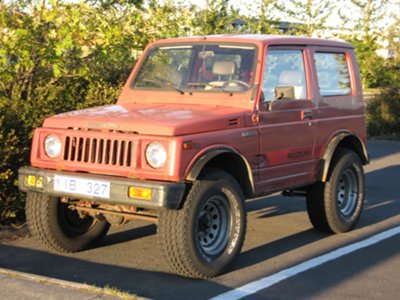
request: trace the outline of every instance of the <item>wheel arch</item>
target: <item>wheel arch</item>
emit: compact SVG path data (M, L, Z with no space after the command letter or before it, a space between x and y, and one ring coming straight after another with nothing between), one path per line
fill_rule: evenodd
M225 171L232 175L237 181L246 196L254 195L254 183L250 165L244 156L234 149L226 147L215 148L207 149L195 158L193 163L191 163L186 174L185 179L189 181L194 181L201 175L205 168L217 168Z
M364 165L369 163L369 159L365 143L357 136L350 133L341 133L332 138L327 147L323 156L322 163L319 173L318 178L320 181L325 182L327 179L330 166L333 157L336 151L339 147L349 149L354 151L359 157Z

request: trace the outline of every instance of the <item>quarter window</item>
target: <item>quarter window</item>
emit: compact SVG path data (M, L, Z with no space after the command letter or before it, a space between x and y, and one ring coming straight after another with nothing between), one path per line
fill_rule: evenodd
M319 85L320 93L323 97L324 96L347 95L351 93L351 86L349 72L346 57L344 53L321 53L315 53L315 61Z

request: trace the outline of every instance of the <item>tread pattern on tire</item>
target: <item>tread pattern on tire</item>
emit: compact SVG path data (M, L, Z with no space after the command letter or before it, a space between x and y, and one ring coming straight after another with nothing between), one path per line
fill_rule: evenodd
M27 195L26 207L25 208L27 222L30 232L40 240L43 245L50 249L65 253L70 253L80 251L86 248L104 238L109 228L109 223L102 221L104 222L99 223L95 234L85 242L76 243L74 246L71 240L65 240L61 231L54 222L56 222L51 215L53 209L55 209L52 205L57 206L56 199L42 199L45 197L50 197L39 193L29 192Z
M223 178L236 186L237 191L240 195L241 199L245 199L239 186L230 174L216 169L209 169L204 174L202 178L207 180L199 180L194 183L189 193L181 210L186 210L186 213L179 210L167 210L163 211L159 219L158 230L160 246L167 261L171 268L181 275L186 277L195 278L209 278L217 276L222 271L217 269L213 270L205 270L199 271L199 266L194 263L191 258L193 249L188 248L188 244L183 242L185 238L184 229L190 221L188 212L196 200L195 195L199 193L209 185L213 180L217 180ZM238 241L237 252L240 252L244 241L244 233L242 238ZM243 232L246 231L246 218L244 215L244 223Z
M361 212L364 193L364 177L362 169L362 164L358 156L352 151L345 148L338 148L336 151L331 163L328 175L328 182L319 182L313 185L308 192L307 199L307 209L310 221L317 230L330 233L340 233L348 231L352 229L358 219ZM336 194L336 187L332 179L332 173L334 173L337 166L343 160L347 157L351 158L358 167L359 165L362 178L361 179L359 189L359 195L361 192L361 203L357 203L356 209L358 214L351 224L344 225L337 217L338 212L336 206L333 205L331 197Z

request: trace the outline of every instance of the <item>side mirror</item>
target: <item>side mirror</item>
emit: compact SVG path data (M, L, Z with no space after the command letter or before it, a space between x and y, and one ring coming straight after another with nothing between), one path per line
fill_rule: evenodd
M261 91L260 98L260 102L264 102L265 100L265 98L264 91Z
M275 88L275 98L271 100L268 107L268 111L272 111L272 109L273 103L277 101L277 100L286 99L295 99L294 88L293 86L278 86L276 87Z

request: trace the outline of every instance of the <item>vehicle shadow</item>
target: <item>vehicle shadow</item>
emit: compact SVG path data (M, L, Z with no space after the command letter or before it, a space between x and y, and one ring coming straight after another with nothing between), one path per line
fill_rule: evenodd
M392 217L400 215L400 185L397 183L400 172L400 165L381 169L367 174L366 179L368 188L366 192L366 198L362 214L356 226L355 230L370 226L386 220ZM311 229L300 232L246 251L241 254L238 260L231 269L231 271L242 269L259 263L300 247L332 236L332 234L322 233L312 228ZM250 211L256 212L261 218L265 218L265 222L264 226L273 230L272 223L268 220L271 216L278 217L284 214L302 211L306 211L304 199L300 198L294 198L296 203L294 208L289 208L291 199L287 200L284 196L274 196L269 199L268 197L257 200L256 207L250 207ZM268 207L274 208L267 214L261 212L268 211Z
M141 270L137 268L124 267L113 265L94 262L64 255L51 253L39 250L20 247L12 245L0 245L0 267L2 268L64 280L101 287L113 288L139 296L154 299L206 299L227 291L227 288L214 282L204 281L184 278L176 275L162 272L154 271Z
M355 229L358 229L370 226L400 214L400 206L393 205L399 201L400 189L395 183L397 177L393 174L400 174L400 166L393 166L366 174L366 179L368 188L363 211L360 219ZM309 244L331 237L332 234L323 233L311 228L282 238L243 252L232 266L227 272L236 271L259 263ZM306 212L305 199L300 197L284 197L278 194L266 197L253 199L246 204L248 213L252 214L258 219L265 219L264 227L273 229L273 223L269 221L273 218L280 218L285 215L298 212ZM105 247L127 242L136 239L156 234L156 224L144 225L146 226L109 234L99 247ZM386 186L390 186L392 190L389 191ZM281 223L276 219L274 224ZM379 182L384 182L382 187ZM381 191L386 188L386 193Z
M257 244L261 245L242 252L234 264L220 277L210 280L195 280L184 278L168 272L159 262L152 264L149 260L156 259L154 255L162 255L158 248L147 254L148 249L157 247L153 236L156 232L156 225L144 223L143 226L109 234L99 248L89 250L84 253L64 255L52 253L30 247L23 247L24 243L17 243L0 245L0 267L18 271L81 283L85 283L102 287L109 286L141 296L156 299L207 299L231 289L224 285L232 277L241 276L249 267L309 244L328 239L331 235L318 232L310 227L304 230L293 229L290 233L272 242L266 237ZM400 214L400 186L397 181L400 173L400 164L370 172L366 175L367 185L366 201L361 218L355 230L372 226ZM305 211L304 199L283 197L278 194L267 197L250 200L246 205L251 218L263 223L263 227L272 230L274 225L282 223L285 215ZM361 263L347 269L342 275L324 279L324 285L312 284L303 291L307 298L348 280L397 254L399 249L389 249L384 253L379 253ZM128 264L120 261L120 257L125 257L128 261L135 257L142 261ZM150 238L151 246L140 248L135 247L145 244ZM103 256L114 255L107 263L103 262ZM351 257L342 257L340 261L349 261ZM281 298L277 293L271 298ZM268 274L272 271L266 269L264 274ZM251 299L256 299L258 295L253 295ZM137 240L135 244L130 241Z
M274 217L278 216L297 212L305 210L305 197L285 197L280 194L274 194L269 196L252 199L246 201L246 209L247 213L251 213L255 214L259 218L265 218Z
M277 217L281 215L302 211L305 209L305 204L304 199L298 197L292 198L284 197L278 194L271 196L253 199L246 203L246 209L247 213L254 212L257 216L257 218L262 218ZM109 233L104 240L97 247L105 247L127 242L156 234L157 232L157 228L156 224L149 224L145 221L140 221L141 226L125 230L119 230L116 232Z
M400 215L400 186L398 183L398 177L400 173L400 165L395 165L371 172L366 175L366 200L364 206L363 213L360 219L359 223L359 227L370 226L394 216Z
M130 241L135 239L139 239L145 237L156 234L157 230L157 228L156 224L148 224L150 225L146 225L132 229L115 232L107 235L105 239L98 245L98 249L100 247L104 247L118 244Z

